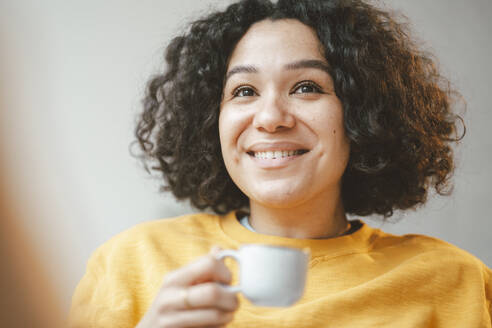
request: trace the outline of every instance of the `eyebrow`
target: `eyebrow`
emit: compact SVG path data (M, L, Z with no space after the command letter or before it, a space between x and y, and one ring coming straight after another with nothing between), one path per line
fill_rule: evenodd
M226 82L232 75L240 73L258 73L258 69L254 66L250 65L238 65L240 66L235 66L230 70L227 72L225 80Z
M311 68L318 69L324 71L329 74L330 74L331 69L329 65L325 62L318 60L310 59L312 60L301 60L290 63L285 65L284 67L288 70L293 70L307 68Z
M320 60L312 59L308 59L304 60L300 60L284 65L284 68L288 70L294 70L307 68L311 68L318 69L330 74L331 68L327 63ZM225 78L225 83L232 75L240 73L258 73L259 69L252 65L239 65L234 67L228 71Z

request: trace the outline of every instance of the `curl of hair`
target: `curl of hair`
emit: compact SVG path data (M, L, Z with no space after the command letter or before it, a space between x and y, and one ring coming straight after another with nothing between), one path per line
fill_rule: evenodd
M409 36L405 25L396 21L391 14L360 0L279 0L276 4L266 0L243 0L231 5L221 12L216 12L192 23L186 33L173 39L166 49L165 59L167 66L164 72L150 78L135 132L136 141L142 152L139 156L149 172L148 163L153 163L152 170L160 171L165 181L162 189L171 191L179 199L188 199L198 209L210 208L219 214L248 206L248 198L241 192L228 175L222 158L218 128L218 118L225 74L229 58L235 46L253 23L267 19L296 19L309 26L316 32L326 59L330 65L336 93L343 105L345 130L351 146L349 161L342 180L342 200L347 213L361 215L379 214L389 218L395 209L407 209L426 202L429 187L434 187L437 193L444 195L450 192L450 177L454 169L451 143L460 140L464 134L458 136L457 123L463 121L452 110L454 91L440 74L432 56L420 50Z

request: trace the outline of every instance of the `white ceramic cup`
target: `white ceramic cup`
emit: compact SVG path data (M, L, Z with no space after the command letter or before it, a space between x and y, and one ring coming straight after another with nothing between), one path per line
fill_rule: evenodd
M219 259L230 257L236 260L239 265L239 285L233 286L225 286L225 288L233 292L240 292L250 301L255 305L264 306L280 307L289 306L298 301L303 295L306 279L310 254L308 250L304 250L292 248L268 245L256 244L247 244L241 246L239 250L222 250L215 256Z

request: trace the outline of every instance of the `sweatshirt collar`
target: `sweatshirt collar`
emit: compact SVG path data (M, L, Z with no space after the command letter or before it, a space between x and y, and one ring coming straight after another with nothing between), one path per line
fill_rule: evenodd
M253 243L266 244L299 248L309 248L311 252L311 257L326 256L332 257L354 253L367 252L371 247L374 240L380 232L380 230L371 228L361 220L350 220L352 225L357 224L361 226L358 230L350 234L328 239L306 239L290 238L263 234L249 230L240 223L237 218L237 211L231 211L219 220L220 228L229 239L239 247L240 245Z

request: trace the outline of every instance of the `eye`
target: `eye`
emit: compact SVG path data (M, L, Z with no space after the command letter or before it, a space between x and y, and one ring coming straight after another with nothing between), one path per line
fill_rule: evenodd
M233 95L235 97L251 97L257 95L257 94L253 88L246 86L242 86L234 90Z
M321 87L315 83L311 81L302 81L295 85L294 90L290 93L292 94L313 93L324 93Z

